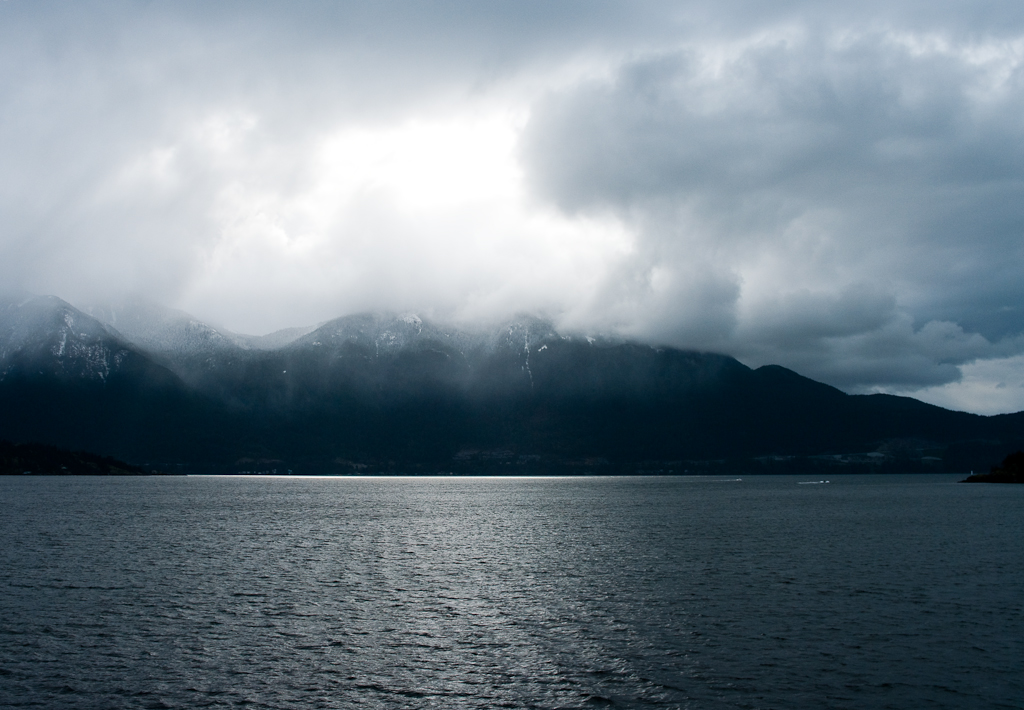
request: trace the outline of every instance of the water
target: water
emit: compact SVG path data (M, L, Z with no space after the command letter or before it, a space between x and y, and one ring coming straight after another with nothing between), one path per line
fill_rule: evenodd
M19 478L1 479L0 707L103 708L498 708L964 708L1024 707L1024 486L956 485L954 476L843 476L823 485L798 485L800 477L503 479Z

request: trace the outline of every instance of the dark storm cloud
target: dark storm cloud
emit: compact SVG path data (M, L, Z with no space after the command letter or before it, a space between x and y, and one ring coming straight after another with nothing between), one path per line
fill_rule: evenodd
M852 390L920 388L956 382L972 361L993 363L969 381L1018 364L1024 329L1024 193L1024 10L1013 2L506 2L104 2L60 3L7 0L0 5L0 274L2 284L82 300L133 289L241 330L267 330L371 308L415 308L467 318L541 308L569 326L616 331L657 342L729 352L752 364L777 362Z
M638 228L640 250L657 254L647 268L686 263L729 265L740 290L719 292L737 314L732 338L696 344L727 348L756 361L781 360L845 386L933 384L957 379L960 363L1016 351L1023 325L1017 305L1024 302L1024 82L1020 40L959 42L887 29L825 34L785 27L745 42L660 52L628 62L611 77L552 95L538 105L526 134L524 156L537 190L569 213L611 210Z

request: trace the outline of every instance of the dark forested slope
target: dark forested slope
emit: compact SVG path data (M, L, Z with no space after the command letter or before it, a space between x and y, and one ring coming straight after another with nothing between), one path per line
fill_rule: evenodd
M158 461L202 470L299 469L306 471L393 470L407 468L475 470L629 470L697 468L724 461L776 471L841 462L856 469L957 470L986 467L1024 439L1024 414L984 417L945 410L909 398L884 395L852 396L775 365L752 369L727 356L560 334L542 320L527 317L487 330L469 332L433 325L413 316L358 315L334 320L276 349L254 349L239 339L209 337L186 350L158 349L159 332L144 347L56 298L7 302L0 319L0 436L17 441L37 441L114 455L138 462Z

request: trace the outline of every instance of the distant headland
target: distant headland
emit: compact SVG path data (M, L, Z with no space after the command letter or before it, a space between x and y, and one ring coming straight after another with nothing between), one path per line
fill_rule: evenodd
M973 474L961 482L973 483L977 482L998 483L1024 483L1024 451L1016 451L1005 458L999 466L993 466L988 474Z
M38 443L17 444L4 440L0 440L0 475L163 475L155 470L150 470L109 457L78 451L70 451Z

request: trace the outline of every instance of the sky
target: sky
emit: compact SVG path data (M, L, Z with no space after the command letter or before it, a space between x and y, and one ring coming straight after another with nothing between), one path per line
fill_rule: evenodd
M220 2L0 0L0 284L88 305L137 293L236 332L258 334L369 310L408 312L460 324L526 313L543 314L561 327L733 355L749 366L777 363L852 393L892 392L983 415L1024 410L1024 3L1002 0L849 2L513 1Z

